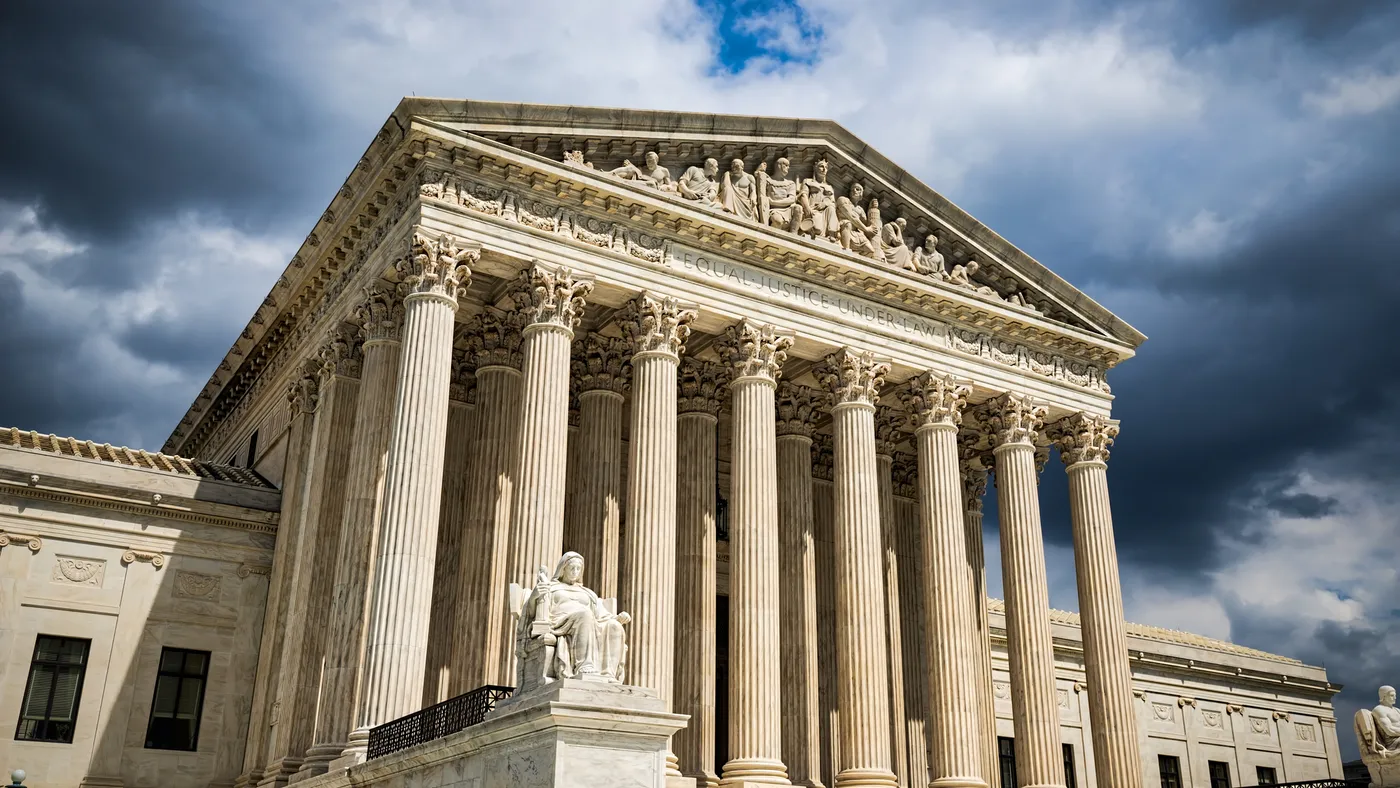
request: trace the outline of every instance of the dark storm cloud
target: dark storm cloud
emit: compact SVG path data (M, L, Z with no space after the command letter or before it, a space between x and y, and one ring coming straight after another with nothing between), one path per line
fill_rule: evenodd
M0 198L23 204L40 201L51 220L79 238L105 238L124 231L143 218L184 209L210 208L239 218L277 212L296 180L284 177L308 129L304 112L284 82L260 70L258 55L214 6L180 0L94 1L82 2L0 2L0 131ZM123 273L100 265L81 272L95 285Z
M1203 0L1200 7L1219 21L1232 26L1281 25L1308 39L1329 39L1362 30L1379 32L1386 22L1395 19L1396 3L1392 0Z

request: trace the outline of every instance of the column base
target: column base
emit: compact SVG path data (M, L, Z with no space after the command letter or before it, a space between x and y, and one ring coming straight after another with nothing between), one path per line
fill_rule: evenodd
M367 755L369 732L369 728L358 728L349 735L347 745L340 755L331 761L328 768L332 770L345 769L365 763L368 759Z
M720 785L726 788L744 788L748 786L790 785L785 765L780 760L763 758L742 758L731 760L723 766Z
M838 773L834 780L835 788L898 788L897 776L889 769L846 769Z
M988 783L979 778L958 776L959 777L949 777L935 778L928 783L928 788L989 788Z
M718 776L714 773L703 771L689 773L685 776L693 780L697 788L718 788L720 781Z
M666 775L665 780L666 788L697 788L697 783L695 778L676 775Z
M296 782L325 773L330 769L332 763L339 758L347 748L347 744L318 744L309 749L303 762L297 774L289 782Z
M125 788L125 782L119 777L86 776L79 782L79 788Z

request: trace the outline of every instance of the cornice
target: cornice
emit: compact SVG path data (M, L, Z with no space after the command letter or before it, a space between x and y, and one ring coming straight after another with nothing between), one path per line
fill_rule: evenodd
M135 515L230 528L260 534L275 535L278 530L276 513L269 513L269 519L261 520L220 516L197 509L198 502L167 498L155 503L137 501L132 499L90 491L67 490L28 484L10 478L0 478L0 494L24 499L46 501Z

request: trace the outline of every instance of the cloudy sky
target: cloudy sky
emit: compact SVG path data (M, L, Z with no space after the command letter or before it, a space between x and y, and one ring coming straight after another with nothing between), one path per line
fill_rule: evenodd
M0 424L157 450L401 95L417 95L834 118L1146 333L1139 356L1110 374L1124 428L1110 470L1129 618L1204 633L1324 665L1347 688L1337 701L1344 752L1355 757L1349 717L1383 682L1400 683L1400 330L1400 4L1384 0L1030 0L919 2L609 0L605 2L191 2L11 2L0 9ZM1052 466L1042 486L1054 605L1076 609L1064 474Z

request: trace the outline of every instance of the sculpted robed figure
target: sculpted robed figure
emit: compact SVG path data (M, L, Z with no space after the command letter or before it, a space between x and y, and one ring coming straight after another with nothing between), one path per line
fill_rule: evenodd
M582 585L584 558L576 552L566 552L559 560L552 576L541 566L536 584L522 605L517 630L517 652L521 690L566 677L620 684L624 677L626 646L623 628L632 619L628 613L613 614L593 591Z

